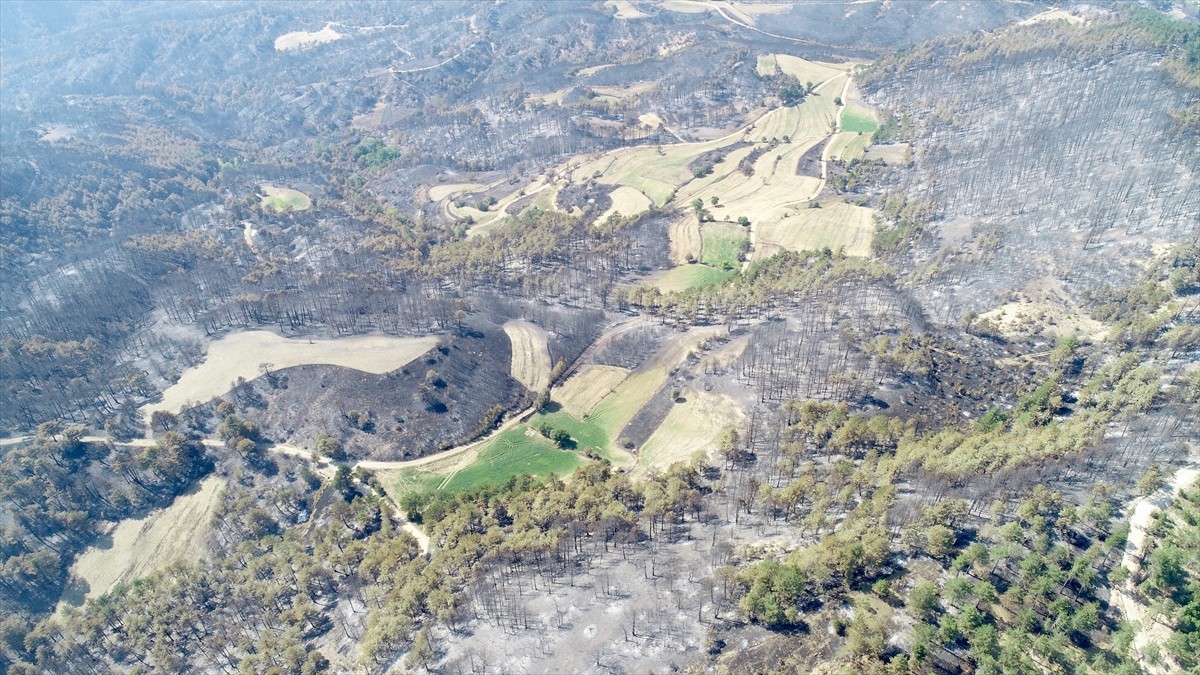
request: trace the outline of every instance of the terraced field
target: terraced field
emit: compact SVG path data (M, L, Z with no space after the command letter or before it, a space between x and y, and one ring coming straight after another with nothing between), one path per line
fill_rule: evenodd
M632 373L620 368L593 365L585 367L552 392L552 400L560 405L562 409L535 414L525 424L514 420L486 440L442 455L406 463L390 463L386 467L362 462L363 467L377 471L393 497L398 500L409 494L436 491L468 490L481 485L501 483L524 472L543 478L552 473L565 477L587 460L586 455L599 455L619 467L634 468L636 457L617 445L622 432L633 418L663 386L671 372L678 368L701 343L723 332L723 327L703 327L674 336ZM539 432L539 428L564 431L571 437L566 449L560 448ZM675 457L657 446L654 455L666 458ZM703 443L694 437L689 448ZM709 399L698 399L696 405L705 405Z
M871 238L874 230L871 209L840 201L823 202L819 208L805 208L795 211L791 216L764 223L757 228L756 238L757 256L766 257L779 250L819 250L825 246L834 251L841 249L848 255L859 256L869 255Z

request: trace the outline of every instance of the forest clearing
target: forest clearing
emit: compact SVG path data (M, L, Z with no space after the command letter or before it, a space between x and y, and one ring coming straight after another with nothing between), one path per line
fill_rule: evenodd
M148 576L178 561L194 560L205 551L212 517L226 480L218 476L209 476L197 484L192 490L177 497L171 505L155 511L143 518L122 520L106 537L106 542L89 548L78 557L71 569L71 574L86 585L85 597L91 600L107 593L117 584Z
M290 211L302 211L311 207L311 200L309 196L300 191L289 188L279 187L263 183L260 187L264 194L262 202L263 207L279 212Z

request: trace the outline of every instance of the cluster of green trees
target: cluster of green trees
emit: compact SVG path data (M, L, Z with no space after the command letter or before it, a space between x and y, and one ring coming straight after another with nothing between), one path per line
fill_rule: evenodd
M1017 402L1010 414L996 407L969 429L950 427L932 434L905 437L899 445L894 459L896 468L903 471L924 470L962 478L1023 466L1061 460L1099 446L1109 423L1116 419L1147 412L1160 395L1161 369L1143 362L1144 354L1130 353L1102 365L1080 390L1072 411L1063 410L1062 371L1056 372Z
M354 149L352 153L353 158L362 162L364 166L370 169L377 169L386 166L400 157L400 151L377 138L370 137L362 140Z
M886 165L882 160L856 158L847 163L841 159L832 160L833 169L829 175L829 183L837 193L855 192L857 188L866 184L876 177Z
M910 563L911 573L885 587L876 586L872 590L890 602L900 602L891 592L903 586L906 610L918 621L905 654L872 654L917 671L933 667L991 673L1040 673L1047 669L1073 671L1080 662L1091 672L1138 673L1130 647L1133 632L1101 602L1106 581L1119 564L1127 536L1128 526L1110 527L1111 510L1105 488L1100 487L1086 506L1077 508L1052 491L1038 485L1012 515L997 510L992 521L974 532L927 524L939 519L928 512L917 525L926 531L908 537L915 561L925 557L940 564L935 575L914 572L919 566Z
M911 200L903 194L888 194L883 197L880 207L879 220L871 245L873 251L876 255L885 256L908 248L914 241L918 241L927 234L926 225L936 217L936 204L931 200Z
M1149 266L1138 282L1115 288L1104 288L1088 294L1092 317L1110 324L1114 327L1107 339L1125 348L1165 346L1175 353L1200 345L1200 331L1181 316L1182 307L1179 300L1200 290L1200 239L1195 238L1177 246L1170 252Z
M780 252L764 260L753 262L749 268L726 283L678 292L664 293L655 287L642 285L615 291L611 299L620 309L637 308L656 316L670 318L680 324L701 324L758 316L767 308L778 304L790 296L800 296L845 284L878 282L892 279L893 272L884 264L825 251Z

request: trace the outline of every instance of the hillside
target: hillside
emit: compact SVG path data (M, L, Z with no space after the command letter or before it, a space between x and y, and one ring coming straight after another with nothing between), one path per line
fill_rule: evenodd
M0 399L0 627L0 671L19 673L164 672L456 672L1175 673L1197 668L1200 573L1195 502L1200 449L1200 30L1194 5L1042 6L1036 3L743 3L720 0L612 0L592 2L0 4Z

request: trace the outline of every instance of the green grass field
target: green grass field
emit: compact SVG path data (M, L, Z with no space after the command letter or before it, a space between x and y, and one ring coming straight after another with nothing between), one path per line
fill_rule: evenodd
M444 475L433 472L416 469L409 469L401 472L395 483L396 487L393 494L398 501L409 494L419 494L430 493L436 490L445 479Z
M866 108L857 104L852 103L845 108L842 114L841 121L841 126L843 131L852 132L861 132L872 133L880 127L873 114Z
M603 399L589 415L588 421L595 424L606 433L609 438L616 439L625 426L655 393L666 378L666 371L660 367L633 373L615 389L613 393Z
M577 453L558 449L552 442L537 434L526 435L526 426L522 425L501 434L481 449L475 462L452 477L443 488L448 492L468 490L484 485L500 484L515 476L527 473L539 477L547 477L552 473L562 477L568 475L586 460Z
M716 269L737 269L740 265L739 255L742 250L743 242L747 240L745 232L741 226L735 224L722 222L709 222L702 225L703 246L702 262Z
M756 66L756 70L759 75L765 77L769 77L775 74L777 69L776 58L775 54L757 55Z
M298 211L307 209L311 207L311 199L303 193L289 188L277 188L264 185L263 189L266 194L263 199L262 204L265 208L269 208L279 212L294 210Z
M592 450L603 456L608 450L610 442L609 434L595 421L591 419L580 421L568 413L562 410L547 414L538 414L531 421L531 425L536 428L542 423L548 424L552 428L562 430L569 434L576 444L575 451L581 453Z
M701 288L721 283L735 275L737 270L716 269L702 264L692 264L679 266L672 269L656 281L654 285L664 292L677 292L697 288Z

